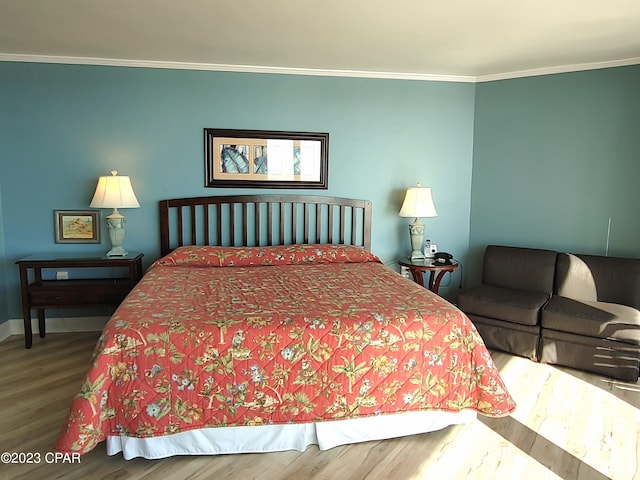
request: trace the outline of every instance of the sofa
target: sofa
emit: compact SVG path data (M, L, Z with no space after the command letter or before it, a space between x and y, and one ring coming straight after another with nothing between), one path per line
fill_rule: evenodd
M640 259L562 253L550 250L493 245L489 245L485 249L481 284L462 292L458 299L458 306L469 316L489 348L504 351L545 363L560 365L591 372L621 380L634 382L638 380L640 365Z

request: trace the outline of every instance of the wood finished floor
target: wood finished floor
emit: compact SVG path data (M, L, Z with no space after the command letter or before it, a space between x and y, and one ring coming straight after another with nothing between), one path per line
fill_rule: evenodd
M519 407L512 416L502 419L479 418L473 423L423 435L339 447L323 452L313 446L302 452L191 457L177 457L161 460L123 460L121 456L107 457L103 444L82 458L80 464L0 465L0 479L207 479L395 479L485 479L489 480L544 479L616 480L640 479L640 384L623 383L576 371L538 364L502 353L493 353L494 359ZM46 339L34 338L34 348L25 351L22 337L14 336L0 344L0 452L49 452L62 424L71 400L78 390L89 362L98 333L74 333L70 334L49 334Z

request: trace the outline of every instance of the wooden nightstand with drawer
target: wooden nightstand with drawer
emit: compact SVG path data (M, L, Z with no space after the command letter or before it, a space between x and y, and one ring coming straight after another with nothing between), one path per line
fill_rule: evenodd
M31 309L36 309L38 317L40 337L45 338L45 308L60 308L83 307L98 305L118 305L128 294L142 276L142 253L131 253L124 257L108 257L89 253L85 254L59 253L61 254L45 254L28 256L17 261L20 269L20 278L26 349L32 347ZM50 275L55 279L55 272L78 269L91 269L91 274L83 278L74 278L66 280L47 279L43 275L43 270L51 270ZM118 277L104 275L109 268L109 274L117 271Z

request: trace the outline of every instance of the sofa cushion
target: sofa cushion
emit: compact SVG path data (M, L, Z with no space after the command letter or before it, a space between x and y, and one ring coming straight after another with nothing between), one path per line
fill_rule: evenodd
M468 315L476 315L526 325L535 325L539 323L540 310L549 299L550 295L546 293L499 287L481 284L459 295L458 300L458 307Z
M596 301L621 304L640 309L640 259L625 258L561 253L558 257L557 262L555 291L558 295L579 300Z
M520 290L549 293L553 292L557 252L549 250L490 245L486 247L483 263L482 283L499 287Z
M635 345L640 345L640 311L628 306L611 303L588 301L580 301L560 296L553 296L542 310L541 323L543 328L580 335L598 338L615 340Z

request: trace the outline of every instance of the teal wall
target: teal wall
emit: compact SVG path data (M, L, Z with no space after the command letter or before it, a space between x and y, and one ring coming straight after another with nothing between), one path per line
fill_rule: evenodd
M157 201L173 197L242 193L248 191L204 188L203 127L330 132L328 191L294 191L366 199L373 201L373 250L387 264L409 251L408 220L397 216L406 187L420 183L432 187L439 217L424 220L429 238L443 249L465 258L469 235L475 84L320 77L0 62L0 185L4 238L2 296L8 306L0 321L21 317L16 259L37 252L108 251L105 234L101 245L54 244L53 210L60 209L87 209L98 178L113 169L130 176L142 208L123 211L127 218L126 247L131 251L144 251L147 265L159 255ZM456 273L444 295L455 296L460 273Z
M7 275L6 268L6 256L4 244L4 236L2 206L2 189L0 184L0 323L4 322L8 317L6 287L6 281ZM2 128L2 124L0 124L0 128Z
M87 209L98 177L115 168L131 178L142 208L123 211L128 218L126 248L145 252L147 265L159 255L157 201L171 197L242 193L248 190L204 189L203 127L330 132L329 189L320 194L370 199L374 204L373 251L389 264L409 250L406 220L397 216L405 188L418 182L432 187L439 217L424 220L428 238L463 261L465 286L478 282L482 252L488 243L522 245L604 255L610 218L609 255L640 257L640 188L640 66L626 67L474 84L188 71L114 67L55 65L0 62L0 322L21 316L16 259L31 253L81 250L107 251L106 235L100 245L62 245L53 243L53 209ZM461 279L459 270L444 290L445 297L454 299Z
M476 97L470 238L469 283L479 281L481 253L486 245L492 243L527 246L601 255L606 254L608 226L611 218L608 251L609 256L640 257L640 65L575 73L516 79L477 84Z

